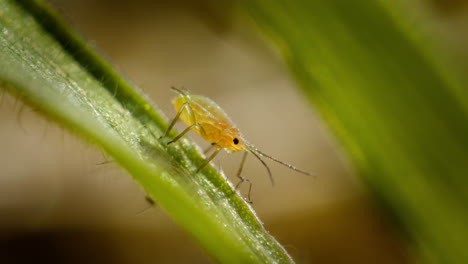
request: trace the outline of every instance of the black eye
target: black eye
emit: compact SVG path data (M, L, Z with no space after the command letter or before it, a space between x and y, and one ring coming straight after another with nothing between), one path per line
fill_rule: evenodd
M239 139L235 138L234 137L233 142L236 146L239 142Z

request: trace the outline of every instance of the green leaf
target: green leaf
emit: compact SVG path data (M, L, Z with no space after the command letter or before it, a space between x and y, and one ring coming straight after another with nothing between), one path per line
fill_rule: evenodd
M219 261L227 263L291 263L291 259L283 248L264 228L252 209L233 189L232 185L212 167L208 166L199 173L194 173L204 159L191 141L185 138L169 146L160 138L167 126L166 120L154 104L137 91L75 33L68 28L53 11L41 1L0 0L0 85L41 112L48 118L53 119L69 129L91 141L104 150L145 188L146 192L204 247L209 254Z
M246 7L259 26L275 43L288 63L297 80L311 100L316 104L330 126L342 141L360 170L370 189L388 208L404 229L414 245L427 263L468 263L468 138L468 95L466 91L467 84L454 77L445 57L429 39L423 39L417 28L410 25L407 13L393 1L377 0L300 0L296 1L274 0L245 1Z

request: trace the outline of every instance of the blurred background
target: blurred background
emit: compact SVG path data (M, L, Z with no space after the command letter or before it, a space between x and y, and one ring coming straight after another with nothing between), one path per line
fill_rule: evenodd
M305 101L277 53L261 36L248 18L237 10L234 2L208 0L194 1L186 0L170 1L52 0L51 4L134 84L140 88L171 118L175 115L171 100L175 94L169 90L169 86L184 87L194 93L204 95L216 101L230 116L251 142L264 152L318 175L310 178L270 163L277 185L273 188L262 165L252 158L248 159L244 172L253 182L252 198L254 208L270 233L279 240L298 263L418 263L418 257L411 249L411 245L381 206L372 200L345 154L311 105ZM7 94L1 94L0 113L0 263L29 263L37 260L53 263L211 263L212 259L157 206L149 208L143 189L115 164L106 162L106 155L56 124L45 119ZM444 44L463 65L468 60L467 47L468 3L463 0L413 0L404 2L418 22L422 16L426 24L421 26ZM215 161L234 182L241 154L223 154ZM203 147L209 145L193 133L189 135Z

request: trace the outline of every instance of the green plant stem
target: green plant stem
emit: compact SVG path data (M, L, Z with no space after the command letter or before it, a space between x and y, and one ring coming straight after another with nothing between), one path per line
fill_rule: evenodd
M156 107L130 85L106 62L97 55L77 34L70 30L50 8L41 1L0 0L0 85L41 112L48 118L52 119L102 148L143 186L147 193L205 248L209 255L224 263L289 263L293 262L282 246L265 230L252 209L233 189L231 184L210 165L199 173L195 173L198 166L203 163L203 158L191 141L185 138L168 146L165 139L159 139L168 123Z

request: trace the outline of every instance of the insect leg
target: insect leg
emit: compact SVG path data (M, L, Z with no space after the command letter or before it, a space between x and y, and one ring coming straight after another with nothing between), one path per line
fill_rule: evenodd
M193 110L192 109L190 102L187 102L182 105L177 114L172 121L170 125L162 137L163 137L167 136L170 130L175 124L184 110L186 110L189 115L191 118L191 127L196 126L202 131L202 133L206 134L206 132L203 126L199 126L197 121ZM178 140L183 134L187 133L189 129L186 129L175 139L168 143L169 144L174 142Z
M249 184L248 196L248 200L245 200L249 203L252 203L251 198L251 194L252 184L250 180L246 178L241 176L241 173L243 169L243 167L245 163L248 152L244 152L244 154L242 158L241 163L236 175L240 180L239 182L235 187L236 191L240 185L244 182L248 182Z
M173 128L175 124L178 120L183 111L187 108L189 103L187 102L188 103L184 103L180 108L178 112L166 130L164 134L159 138L163 138L167 136L172 128Z
M191 123L194 124L199 122L197 120L195 114L192 108L191 103L190 105L187 101L187 106L186 108L187 112L191 118ZM206 132L204 127L203 126L199 126L200 131L204 134L206 135Z
M205 161L197 170L196 173L200 172L207 164L209 164L210 161L220 152L221 148L216 148L215 152L208 158Z
M177 141L188 132L193 128L196 126L200 126L198 125L200 124L196 123L194 124L193 124L188 127L177 136L173 139L167 143L168 145L173 143Z
M214 143L211 143L209 147L204 150L203 153L206 155L210 150L211 152L212 148L217 144L213 142Z

